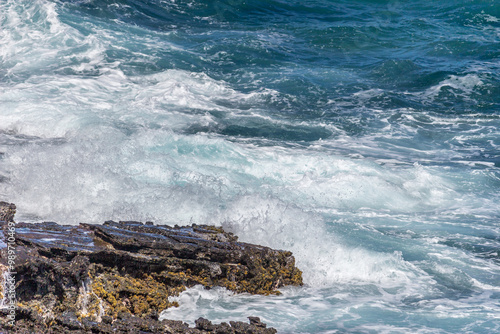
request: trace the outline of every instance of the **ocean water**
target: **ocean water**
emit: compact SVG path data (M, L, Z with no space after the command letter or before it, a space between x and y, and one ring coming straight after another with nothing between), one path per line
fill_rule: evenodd
M238 235L240 240L293 251L306 285L300 288L283 288L280 296L235 295L224 289L190 289L178 297L181 307L165 311L161 316L193 323L200 315L214 321L244 320L253 315L284 333L500 333L500 3L496 1L255 0L0 0L0 200L17 203L17 221L55 221L68 224L109 220L150 220L163 224L216 224Z

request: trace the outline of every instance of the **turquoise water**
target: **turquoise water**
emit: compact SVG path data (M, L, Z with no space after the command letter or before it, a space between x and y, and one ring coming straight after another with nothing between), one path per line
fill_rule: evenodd
M0 4L0 198L17 204L17 220L36 221L50 220L70 224L109 220L150 220L165 224L206 223L220 225L240 236L240 240L293 251L306 284L303 288L284 288L280 297L233 295L224 289L203 290L197 287L179 296L181 307L164 312L164 317L192 322L201 315L214 321L245 320L248 315L258 316L282 333L500 333L500 4L495 1L260 1L108 0L94 1L4 0Z

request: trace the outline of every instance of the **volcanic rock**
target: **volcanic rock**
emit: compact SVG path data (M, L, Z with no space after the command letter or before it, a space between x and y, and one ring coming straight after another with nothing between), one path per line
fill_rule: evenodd
M116 222L108 221L103 224L60 225L52 222L15 224L15 277L17 306L15 327L9 329L9 333L240 333L275 333L274 329L268 328L255 317L249 317L250 324L239 322L216 325L201 317L196 323L196 328L189 328L185 323L166 320L158 322L158 314L165 309L178 306L176 302L170 301L168 297L177 295L187 288L200 284L207 288L221 286L236 292L246 292L254 294L279 294L278 288L287 285L302 285L301 271L295 267L295 261L291 252L239 242L237 237L219 227L205 225L177 226L173 227L133 221ZM13 222L15 205L0 201L0 226L6 234L8 222ZM0 277L6 271L7 247L0 248ZM0 329L9 325L0 316Z

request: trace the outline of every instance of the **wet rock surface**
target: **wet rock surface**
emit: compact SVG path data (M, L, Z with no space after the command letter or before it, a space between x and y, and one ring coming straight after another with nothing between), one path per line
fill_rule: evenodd
M249 317L251 323L233 322L215 325L200 317L195 328L190 328L183 322L166 320L158 321L158 313L167 308L179 306L174 302L170 302L168 297L177 295L187 288L200 284L206 287L222 286L236 292L246 292L256 294L279 294L278 288L287 285L302 285L301 271L295 267L295 260L290 252L239 242L236 236L217 227L204 225L178 226L172 227L132 221L122 222L108 221L101 225L82 224L78 226L62 225L50 222L36 224L16 223L16 257L15 266L17 309L15 327L7 329L12 333L276 333L274 329L268 328L257 318ZM0 226L4 232L9 221L13 221L16 207L12 204L0 202ZM0 263L4 262L7 257L5 245L0 250ZM7 328L7 324L0 315L0 328ZM0 271L5 271L7 267L0 264Z

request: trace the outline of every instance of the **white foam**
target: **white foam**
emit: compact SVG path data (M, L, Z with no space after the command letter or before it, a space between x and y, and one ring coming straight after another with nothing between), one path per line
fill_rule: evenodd
M359 99L363 102L365 102L373 98L378 97L384 94L386 92L382 89L376 88L377 89L372 89L364 90L354 93L353 96Z
M169 301L177 301L180 306L176 308L169 308L161 313L160 319L181 320L191 325L200 317L210 319L213 323L217 323L233 321L239 321L248 322L247 316L258 316L262 322L266 323L270 326L275 326L283 330L296 330L296 326L300 319L310 317L312 313L305 304L308 301L304 300L301 306L284 296L264 296L244 294L235 294L223 288L218 287L208 290L205 289L201 286L196 286L181 293L179 297L169 297ZM321 304L323 309L327 307L325 302L317 301L316 305ZM292 295L292 292L286 295Z
M496 23L500 22L500 18L498 18L498 17L487 14L486 14L482 17L488 22L492 22Z
M487 22L497 23L500 22L500 18L497 17L489 14L487 14L483 11L479 14L475 15L475 17L480 18L478 19L483 20Z
M246 196L233 203L223 214L224 220L223 227L236 233L242 241L260 244L275 248L291 250L296 258L297 266L303 270L305 283L312 286L321 287L333 286L339 284L367 284L374 283L381 287L409 289L413 289L412 281L427 279L426 275L405 261L399 253L391 254L372 252L362 248L345 246L335 235L328 233L327 228L320 216L311 212L305 212L297 207L275 200L254 196Z
M468 98L470 95L476 88L484 85L484 83L480 77L476 74L469 74L462 76L454 75L450 75L449 77L438 84L431 87L426 90L422 95L428 98L435 99L441 93L444 88L452 88L455 95L460 95Z
M144 89L139 90L135 98L135 102L142 107L149 106L153 110L164 111L166 107L187 107L193 109L231 111L226 107L222 106L218 101L236 102L240 103L253 99L258 99L263 94L255 93L244 94L236 91L227 86L225 82L215 80L203 73L194 73L177 70L168 70L164 72L143 77L137 79Z
M202 223L221 224L245 241L293 251L298 265L304 272L304 280L308 285L327 287L337 284L375 284L381 287L397 288L411 295L415 281L427 280L426 275L404 260L400 254L383 253L345 245L329 230L324 217L363 208L379 211L419 212L449 204L454 193L442 178L429 172L425 167L417 165L410 169L394 173L373 163L330 156L317 155L296 149L272 148L238 144L204 135L179 135L168 130L136 129L131 135L101 121L53 145L34 143L9 150L3 162L9 172L9 182L0 184L0 191L10 195L8 200L17 204L19 219L26 219L33 215L62 223L97 222L108 219L121 220L151 220L161 223Z
M84 35L62 21L57 12L58 3L39 0L19 2L11 0L0 3L0 73L5 79L0 82L0 133L14 139L2 142L1 172L8 180L0 183L0 195L18 206L17 220L52 220L67 224L108 220L149 220L166 224L210 223L234 232L240 240L293 251L307 287L284 289L283 296L265 297L233 294L223 289L205 290L197 286L179 296L180 308L168 310L167 317L192 322L202 315L213 321L242 320L253 314L287 332L307 332L312 328L343 328L347 331L372 332L406 331L410 327L391 325L351 325L367 311L398 312L397 308L422 307L422 318L437 312L442 319L474 315L474 308L480 304L487 317L499 310L491 296L498 292L496 264L442 244L448 240L444 228L484 228L488 235L497 235L496 225L486 230L482 219L492 221L498 216L498 198L493 191L499 177L493 171L457 171L450 168L424 166L423 162L454 161L461 164L493 166L491 162L473 162L463 157L479 148L469 147L460 155L456 150L407 145L427 125L448 131L459 124L472 126L447 142L470 143L471 139L494 141L495 127L473 115L447 117L409 109L367 111L379 127L376 133L352 137L338 125L309 122L297 123L268 113L262 108L268 101L283 102L279 92L269 89L244 93L204 73L173 70L137 77L125 74L119 62L107 62L106 54L121 31L111 31L83 22L88 33ZM193 126L211 128L255 119L276 126L309 126L329 129L336 135L307 147L256 146L249 141L230 141L216 134L182 134ZM419 100L435 100L445 89L466 98L488 83L476 74L450 76L434 86L415 95ZM126 37L138 50L112 45L146 63L156 57L142 50L152 45L162 50L178 48L151 35ZM483 291L475 300L452 301L442 297L444 289ZM399 234L409 245L407 256L400 252L400 240L380 232L379 228L402 227L409 232ZM353 94L360 104L385 92L377 88ZM361 236L383 240L383 251L365 244ZM282 42L286 36L276 35L262 43ZM421 333L432 333L435 329L425 328ZM340 77L348 74L327 72ZM413 256L425 260L407 260Z
M68 44L83 44L85 38L72 28L60 22L56 9L56 3L40 0L22 2L9 0L1 4L0 17L2 24L2 29L0 33L0 42L2 46L0 53L3 66L7 69L7 77L15 78L16 76L25 75L44 67L51 68L54 64L59 62L61 56L69 49Z
M223 81L213 79L203 73L171 70L143 77L129 77L120 70L118 63L106 63L104 59L107 31L102 31L83 36L76 30L59 21L52 2L35 1L32 6L46 14L37 25L8 23L9 31L25 35L22 40L28 40L31 32L38 36L40 31L47 33L37 51L51 58L54 48L72 53L72 48L64 44L70 37L72 42L86 47L76 55L76 65L68 65L78 72L97 71L95 76L34 75L20 83L13 83L0 94L0 130L20 137L29 136L44 138L59 144L50 146L34 144L23 149L9 148L5 164L11 172L9 184L0 186L0 191L19 203L21 211L54 220L60 219L74 223L87 219L94 220L99 216L109 218L118 214L161 219L166 216L182 221L199 220L214 215L224 218L226 208L242 206L248 195L258 194L256 198L270 198L282 203L300 203L296 211L313 215L365 208L397 212L420 212L449 206L455 197L454 187L427 168L415 166L397 171L362 159L340 158L318 146L317 150L291 150L240 145L203 135L183 136L173 134L194 125L211 126L219 121L207 111L219 111L227 118L258 117L275 124L285 121L271 118L264 112L250 108L238 109L238 105L258 105L261 100L277 93L270 90L244 94L235 90ZM170 208L157 208L152 202L162 199ZM342 142L338 145L368 145L369 137L365 143ZM45 63L34 61L30 66L42 68ZM6 2L10 11L16 8L14 2ZM71 210L76 201L82 206ZM18 11L14 17L21 21ZM185 206L192 208L181 213ZM396 158L387 161L399 162Z

